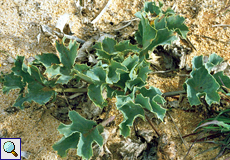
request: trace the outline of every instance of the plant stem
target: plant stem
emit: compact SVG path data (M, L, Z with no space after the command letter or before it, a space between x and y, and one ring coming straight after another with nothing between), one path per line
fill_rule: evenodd
M179 90L181 91L177 91L167 92L162 94L163 97L171 97L177 95L184 94L187 92L184 90Z
M150 125L153 129L157 135L159 138L160 136L160 135L156 128L155 129L154 125L147 115L145 113L145 116Z
M54 90L57 92L73 92L78 93L87 92L87 88L55 88Z

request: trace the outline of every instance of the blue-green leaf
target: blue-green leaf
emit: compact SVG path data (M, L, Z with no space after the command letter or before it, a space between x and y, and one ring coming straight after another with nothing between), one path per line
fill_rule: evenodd
M213 76L216 80L220 86L224 86L228 88L230 88L230 78L222 73L224 72L222 71L220 72L219 72L213 75Z
M43 85L35 81L28 84L28 93L24 94L26 95L24 97L23 94L20 95L16 101L14 105L20 107L22 110L23 106L23 103L26 101L30 102L34 101L40 104L44 104L48 102L53 95L54 97L56 93L53 89Z
M209 106L210 105L213 103L219 103L220 97L217 92L220 86L219 85L216 81L214 77L208 73L208 71L204 66L190 72L191 78L187 79L185 83L186 84L187 92L187 96L190 104L193 105L197 105L201 104L201 103L199 99L201 96L205 96L205 99Z
M67 151L71 148L77 148L78 142L79 142L80 134L77 132L74 133L70 135L71 136L65 137L63 135L62 139L61 139L52 146L54 150L56 150L61 157L66 157L67 155Z
M149 20L142 15L141 20L139 24L139 28L135 35L136 39L139 44L143 46L143 49L147 48L151 43L153 39L155 39L157 33L156 29L155 29L149 24Z
M88 95L91 100L92 100L95 105L101 108L102 108L107 105L107 103L105 99L103 97L102 93L105 86L103 85L105 84L90 84L88 88Z
M178 15L174 15L170 16L166 18L167 26L169 29L170 30L174 30L185 39L186 39L188 31L189 31L188 27L184 24L184 19L185 21L184 17L182 17Z
M69 113L69 117L72 122L70 125L61 124L58 129L61 134L64 134L63 138L53 146L54 149L58 151L59 155L63 157L64 156L66 155L66 151L70 148L77 148L77 153L78 155L88 159L93 155L92 146L93 141L97 142L101 147L103 143L103 138L100 134L99 129L102 126L98 126L96 122L89 120L86 119L81 116L75 111L70 111ZM64 147L62 149L61 145L62 146Z
M119 110L123 113L124 117L124 118L123 122L119 125L120 127L121 135L125 136L126 137L130 135L130 126L134 125L133 124L134 119L138 117L142 117L140 118L144 119L144 111L141 106L142 105L136 104L135 104L131 101L130 101L126 103L119 108Z
M63 65L67 68L69 69L67 70L71 70L75 62L75 60L77 56L77 50L79 46L80 45L75 42L77 41L70 41L69 44L68 48L65 46L63 42L60 45L56 40L56 48L59 54L60 60Z
M209 71L210 74L211 69L215 66L219 64L223 61L223 58L214 53L210 55L209 58L208 62L206 63L205 64L206 69Z
M36 55L35 58L40 62L47 68L51 66L53 64L60 64L59 58L54 54L52 53L44 53L41 55Z
M4 76L4 81L3 85L4 83L3 90L2 88L3 93L7 93L12 89L19 89L17 88L21 89L21 91L24 89L25 85L25 84L26 83L22 82L22 78L19 76L17 76L12 73L10 74Z

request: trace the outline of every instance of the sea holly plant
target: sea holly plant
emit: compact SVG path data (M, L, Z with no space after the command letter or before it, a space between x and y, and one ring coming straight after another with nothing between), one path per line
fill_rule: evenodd
M148 55L149 52L153 51L154 48L159 45L169 45L173 42L171 41L177 40L175 33L179 34L183 39L186 39L187 34L189 30L188 31L188 27L184 24L185 18L175 14L175 13L172 9L168 8L165 12L162 8L162 2L161 4L160 2L158 7L155 2L146 2L142 11L138 12L135 14L140 20L138 31L135 34L137 42L142 46L142 50L140 52L140 60L143 60L144 56L146 58L150 57Z
M78 52L79 44L74 41L70 41L68 45L65 44L65 38L60 42L56 42L57 54L49 53L44 53L35 57L35 61L28 64L24 64L24 57L18 56L15 61L15 65L10 74L2 74L0 78L0 82L3 83L3 93L7 93L13 89L20 89L18 97L14 105L23 109L23 105L26 101L30 102L34 101L40 104L45 104L52 99L54 101L58 92L79 92L79 88L68 88L64 89L58 88L61 85L68 84L70 80L78 81L82 80L88 83L87 92L88 96L96 106L102 108L107 107L107 98L111 98L115 97L117 99L116 106L119 111L123 114L123 120L119 126L121 135L126 137L130 135L130 128L133 124L133 121L138 117L145 119L145 112L153 112L159 119L163 121L166 111L163 107L165 101L159 89L154 87L146 87L147 76L150 71L149 64L146 60L149 53L159 45L170 44L177 39L176 34L179 34L182 38L186 38L188 29L184 22L184 18L177 15L172 9L162 10L162 2L158 5L154 2L146 2L143 10L135 15L140 19L139 28L135 35L138 45L132 45L128 40L119 42L111 38L105 38L102 42L98 42L93 46L97 57L98 63L92 67L85 64L75 62ZM58 129L63 136L62 139L53 145L53 149L62 157L66 156L68 149L73 148L77 148L77 154L82 157L88 159L93 155L92 144L95 142L101 146L103 143L103 139L101 135L103 131L103 125L97 123L86 119L75 111L69 111L69 117L72 122L70 125L61 124ZM217 93L221 88L223 81L226 87L229 87L228 77L224 76L222 72L211 75L211 69L223 60L218 56L213 53L207 63L203 62L202 57L195 57L193 61L193 70L189 79L184 84L191 105L196 105L200 103L199 98L204 95L208 104L218 102L220 98ZM211 85L204 82L206 79Z
M202 55L201 56L197 56L193 58L192 62L193 68L192 66L192 71L190 74L191 78L187 79L185 83L184 82L184 87L187 93L187 95L190 105L197 105L201 104L200 97L204 96L206 101L209 106L213 103L219 103L220 99L218 92L223 92L222 86L223 87L224 86L228 88L230 88L230 78L227 76L223 74L223 71L212 74L211 73L213 67L219 64L223 61L223 58L214 53L209 56L208 62L204 62L204 59Z

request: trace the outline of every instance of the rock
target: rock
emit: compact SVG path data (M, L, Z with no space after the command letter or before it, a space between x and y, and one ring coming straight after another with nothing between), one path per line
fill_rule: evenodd
M34 57L30 57L26 59L28 63L30 63L34 61L36 59Z
M163 160L164 159L170 160L174 160L176 159L176 155L177 151L175 142L170 139L170 141L167 135L165 134L163 134L160 138L158 144L159 144L158 146L158 150L157 154L158 158Z
M120 142L124 144L119 150L121 155L122 155L123 159L128 160L132 160L137 159L137 158L147 147L147 143L143 143L139 140L133 140L129 138L126 138L125 141Z
M7 61L11 64L13 64L15 61L15 59L10 56L10 57L7 58Z
M148 130L144 129L145 130L138 130L138 135L140 135L142 137L149 143L153 140L155 134L152 130Z
M28 159L30 154L29 152L25 151L21 151L21 156L25 158L26 159Z

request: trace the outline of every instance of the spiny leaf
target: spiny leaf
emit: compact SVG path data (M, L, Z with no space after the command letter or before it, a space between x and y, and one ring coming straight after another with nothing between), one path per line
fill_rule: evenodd
M59 58L54 54L52 53L44 53L41 55L37 55L34 57L46 67L46 70L49 66L50 68L52 64L60 64Z
M96 59L101 60L102 60L106 63L110 63L111 58L112 60L113 54L109 54L109 53L103 50L97 50L96 55L99 57Z
M156 36L157 31L149 24L149 20L148 19L143 16L145 15L141 15L141 21L140 21L138 30L135 35L137 41L141 46L142 44L143 49L147 48L149 46L151 42Z
M59 54L60 60L63 65L70 70L71 70L75 62L75 61L77 54L77 50L79 46L80 45L75 42L77 41L70 41L68 48L66 47L65 46L63 41L62 44L59 44L56 40L56 48ZM64 42L64 39L63 40Z
M70 120L73 122L69 125L61 124L58 129L61 134L64 134L63 138L57 144L53 146L55 150L56 150L63 155L60 156L64 156L66 155L65 151L73 147L77 144L77 153L78 155L88 159L93 155L92 146L93 141L97 142L101 147L103 143L103 138L100 134L99 129L99 127L96 122L89 120L87 120L81 116L75 111L70 111L69 114ZM61 145L67 146L61 149ZM72 142L69 140L73 140Z
M158 30L158 31L155 37L151 42L151 44L149 44L147 48L142 50L140 53L140 59L142 62L144 55L147 59L148 57L148 52L153 50L153 49L159 45L166 45L166 44L170 45L173 41L177 40L177 38L173 33L173 31L171 31L166 28L164 29Z
M87 72L89 72L89 68L91 68L85 64L76 64L74 67L74 71L72 72L76 72L78 77L79 77L83 80L91 84L95 83L95 82L92 78L87 75Z
M213 76L216 80L220 86L224 86L228 88L230 88L230 78L222 73L224 72L222 71L220 72L219 72L213 75Z
M104 84L90 84L88 88L88 95L91 100L92 100L95 105L101 108L102 108L107 105L107 103L104 99L102 93L104 88Z
M206 102L210 105L213 103L219 103L220 97L217 92L220 86L219 85L216 81L214 77L209 74L207 69L204 66L192 71L190 74L192 78L187 79L185 83L187 88L187 95L190 105L197 105L201 104L199 98L204 95L205 97Z
M155 2L156 1L152 2L146 2L144 5L144 10L147 14L149 12L156 16L160 14L162 12L161 7L163 6L157 6Z
M45 73L49 79L56 78L57 78L56 84L67 84L74 76L68 68L64 66L64 67L59 64L54 64L52 65L46 69Z
M166 28L163 29L159 30L158 31L156 37L152 40L151 44L147 47L147 50L151 51L152 50L157 46L160 45L166 45L166 44L170 45L173 41L177 40L177 38L173 33L173 31L171 31Z
M154 21L154 26L156 30L157 28L157 30L166 28L167 24L166 23L166 19L164 16L161 20L160 17L157 17Z
M51 97L55 97L56 92L50 88L41 84L40 84L35 81L28 84L28 92L24 97L23 94L21 94L16 101L14 105L20 107L22 110L23 106L23 103L26 101L30 102L34 101L40 104L44 104L48 102L49 101Z
M160 106L162 105L166 102L162 96L161 96L162 94L158 88L152 87L151 87L148 89L144 87L139 88L137 87L136 87L133 92L132 94L137 93L135 92L139 91L143 98L142 97L143 102L140 102L141 97L138 97L138 98L137 102L136 102L136 98L135 101L136 103L138 103L142 104L142 106L150 102L151 108L149 111L157 115L157 117L163 121L163 119L166 113L166 110ZM147 96L148 99L146 99ZM145 99L145 102L144 100Z
M121 88L121 89L125 89L126 86L125 85L126 81L130 79L129 76L129 74L127 73L122 73L124 74L120 74L120 80L116 83L115 83L112 85L117 86Z
M184 17L182 17L178 15L174 15L170 16L166 18L167 26L169 29L170 30L174 30L185 39L186 39L188 31L189 31L188 27L184 24L184 19L185 21Z
M132 55L134 56L130 56L123 61L122 64L122 65L126 66L129 71L131 71L134 66L138 63L139 57L136 55Z
M116 98L117 99L116 103L116 107L119 109L121 107L126 103L133 100L133 96L132 98L131 95L117 95Z
M34 101L40 104L44 104L49 101L51 97L55 97L56 93L52 88L54 85L54 81L47 82L47 81L36 66L32 65L26 66L23 62L25 57L19 56L16 59L15 63L15 67L12 68L12 73L8 75L5 76L4 83L3 92L7 92L11 89L13 89L20 88L21 90L20 94L15 103L14 102L14 106L19 106L17 107L23 108L23 103L27 101L30 102ZM26 82L27 84L27 90L25 90ZM24 91L25 93L22 92Z
M116 96L117 95L124 95L124 92L122 91L120 91L116 89L111 88L109 85L106 86L107 90L107 96L108 98L112 98Z
M111 38L106 37L103 41L102 46L103 50L109 53L110 54L114 52L115 52L115 48L114 48L117 43L116 40L115 40Z
M139 76L138 78L134 78L136 79L126 81L126 83L125 83L127 88L131 90L134 90L132 89L136 86L137 87L141 87L145 85L146 84ZM126 88L125 91L127 90Z
M106 70L102 68L104 67L101 66L94 66L90 71L91 74L92 73L98 78L94 79L92 76L92 80L93 79L96 81L98 81L98 83L104 83L106 80ZM89 73L88 71L87 73L87 75L90 76L88 73Z
M145 97L141 94L137 94L136 99L135 97L135 102L136 104L140 104L143 108L145 108L150 111L152 112L152 110L153 112L152 107L150 103L150 99L147 97Z
M124 117L124 118L123 122L119 125L120 127L121 135L125 136L126 137L130 135L130 126L134 125L133 124L134 119L137 117L142 117L140 118L144 119L144 111L140 105L139 104L135 104L131 101L130 101L126 103L119 108L119 110L123 113Z
M210 72L213 67L219 64L223 61L223 58L214 53L210 55L209 58L208 62L206 63L205 64L206 69Z
M79 141L80 135L78 132L76 132L71 135L67 137L64 137L63 135L62 139L61 139L52 146L52 148L58 152L58 156L59 155L62 157L66 157L67 155L67 151L71 148L77 148L77 146Z
M138 53L141 49L136 46L138 45L134 45L130 44L130 41L126 40L124 41L119 42L116 46L115 44L115 50L121 52L125 53L124 54L125 57L128 52Z
M202 55L200 56L195 56L192 60L192 66L193 70L196 69L203 67L204 63L203 65L203 56Z
M60 76L60 72L61 66L58 64L54 64L48 67L47 68L45 72L45 74L49 79L54 78L58 76Z
M219 103L220 99L220 97L217 92L222 85L223 81L230 87L229 81L229 77L223 75L223 72L219 72L215 74L212 76L210 73L211 69L215 66L219 64L223 61L223 58L222 58L214 53L210 55L208 62L204 63L203 60L203 56L197 56L193 58L192 63L193 67L193 71L190 73L191 77L192 78L187 79L185 83L184 82L184 87L187 92L187 94L189 101L191 105L197 105L201 103L199 99L201 96L205 96L205 99L210 106L213 103ZM221 82L222 78L224 80Z
M31 82L35 80L33 79L28 71L28 67L23 63L24 59L24 56L17 56L17 57L15 61L15 68L14 66L11 70L15 73L14 74L22 77L23 79L23 81L27 82Z
M110 65L107 69L108 74L107 72L106 77L106 83L110 84L117 83L120 79L120 75L124 73L128 73L128 68L127 70L126 66L122 65L122 64L112 60Z
M116 96L117 100L116 105L118 109L122 111L124 118L123 122L119 125L121 130L121 134L127 137L130 133L130 128L128 127L132 126L133 121L136 117L140 116L144 117L144 108L157 115L159 119L163 121L166 111L165 109L161 107L165 102L164 98L160 95L162 94L159 89L151 87L149 88L151 89L147 89L144 87L134 87L133 91L131 94L127 95L120 95Z
M141 62L138 67L138 72L137 70L138 78L139 76L142 80L143 81L145 82L147 78L147 74L152 71L150 69L150 67L149 69L150 65L147 61L146 63L146 60L145 60Z
M10 74L4 76L4 81L3 85L4 83L3 90L2 88L3 93L7 93L12 89L19 89L17 88L21 89L21 91L24 89L25 85L25 83L23 83L21 77L19 76L17 76L12 73Z

